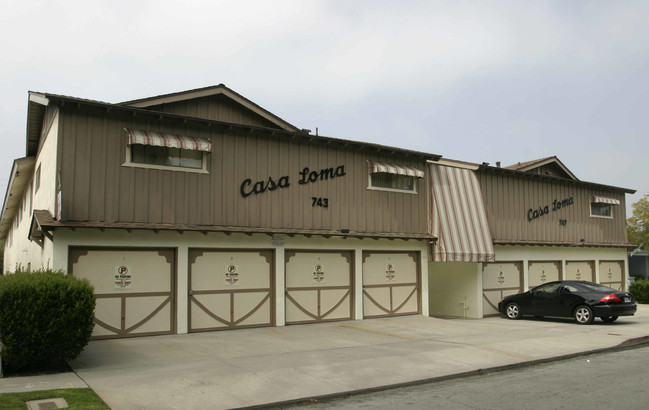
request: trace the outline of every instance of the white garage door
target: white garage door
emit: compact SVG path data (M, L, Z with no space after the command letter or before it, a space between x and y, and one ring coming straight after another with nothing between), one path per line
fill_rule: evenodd
M94 286L97 299L93 339L117 338L149 335L170 334L175 332L175 249L115 248L90 248L70 247L69 252L69 272L76 277L87 278Z
M545 283L560 280L561 265L561 261L540 261L536 262L529 262L528 269L528 273L529 287L530 289Z
M380 252L364 251L363 256L363 316L366 318L405 315L416 314L420 313L421 299L419 257L419 252Z
M482 275L483 293L483 316L494 315L499 314L497 306L499 302L506 296L522 292L523 282L523 277L522 262L498 262L494 263L484 263Z
M286 292L285 317L287 324L294 324L341 320L348 320L352 318L352 294L353 258L352 251L294 251L288 250L285 255Z
M595 276L594 261L567 261L566 264L565 280L581 280L593 282L595 281Z
M189 332L195 332L249 327L274 326L273 257L273 250L201 249L189 249L190 270L189 275Z
M624 290L623 282L624 274L624 261L600 261L599 271L600 275L600 283L604 285L620 291Z

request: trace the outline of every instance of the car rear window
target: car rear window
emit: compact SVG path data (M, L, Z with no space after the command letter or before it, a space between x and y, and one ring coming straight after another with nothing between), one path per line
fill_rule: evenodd
M577 285L583 288L587 291L602 292L617 292L616 290L606 286L598 284L592 283L581 283Z

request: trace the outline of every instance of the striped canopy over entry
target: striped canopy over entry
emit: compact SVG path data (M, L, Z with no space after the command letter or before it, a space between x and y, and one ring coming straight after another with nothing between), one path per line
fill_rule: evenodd
M424 172L419 170L415 168L410 167L401 165L388 164L379 162L370 162L371 173L388 173L393 174L410 176L418 178L424 178Z
M210 141L204 139L193 137L179 136L150 131L126 129L125 130L128 136L128 145L137 144L175 148L189 150L210 152L212 148L212 145Z
M495 260L495 254L489 228L480 188L477 178L472 170L429 164L431 205L431 233L438 238L437 242L431 245L431 257L433 261L454 262L491 262Z

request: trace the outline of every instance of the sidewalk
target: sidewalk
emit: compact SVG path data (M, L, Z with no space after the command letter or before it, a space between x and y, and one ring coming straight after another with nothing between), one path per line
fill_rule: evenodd
M635 317L624 317L613 323L605 323L599 320L588 326L579 326L568 320L532 319L513 321L498 317L474 320L433 318L418 316L204 333L98 341L92 341L78 359L70 363L78 376L68 383L81 388L85 381L113 409L154 409L233 408L285 401L416 381L615 347L628 340L649 336L649 305L639 305ZM12 391L10 387L27 383L40 388L34 381L0 378L0 392Z

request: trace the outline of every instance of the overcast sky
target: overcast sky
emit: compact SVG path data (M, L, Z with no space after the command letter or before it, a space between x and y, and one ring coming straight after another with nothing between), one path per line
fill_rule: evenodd
M639 193L627 196L627 208L649 191L649 114L649 1L290 1L274 0L196 1L140 0L76 1L0 0L0 191L4 194L13 159L25 156L26 109L29 90L93 99L112 103L214 85L222 83L294 125L332 137L364 141L439 154L451 159L507 165L555 155L581 180L634 189Z

